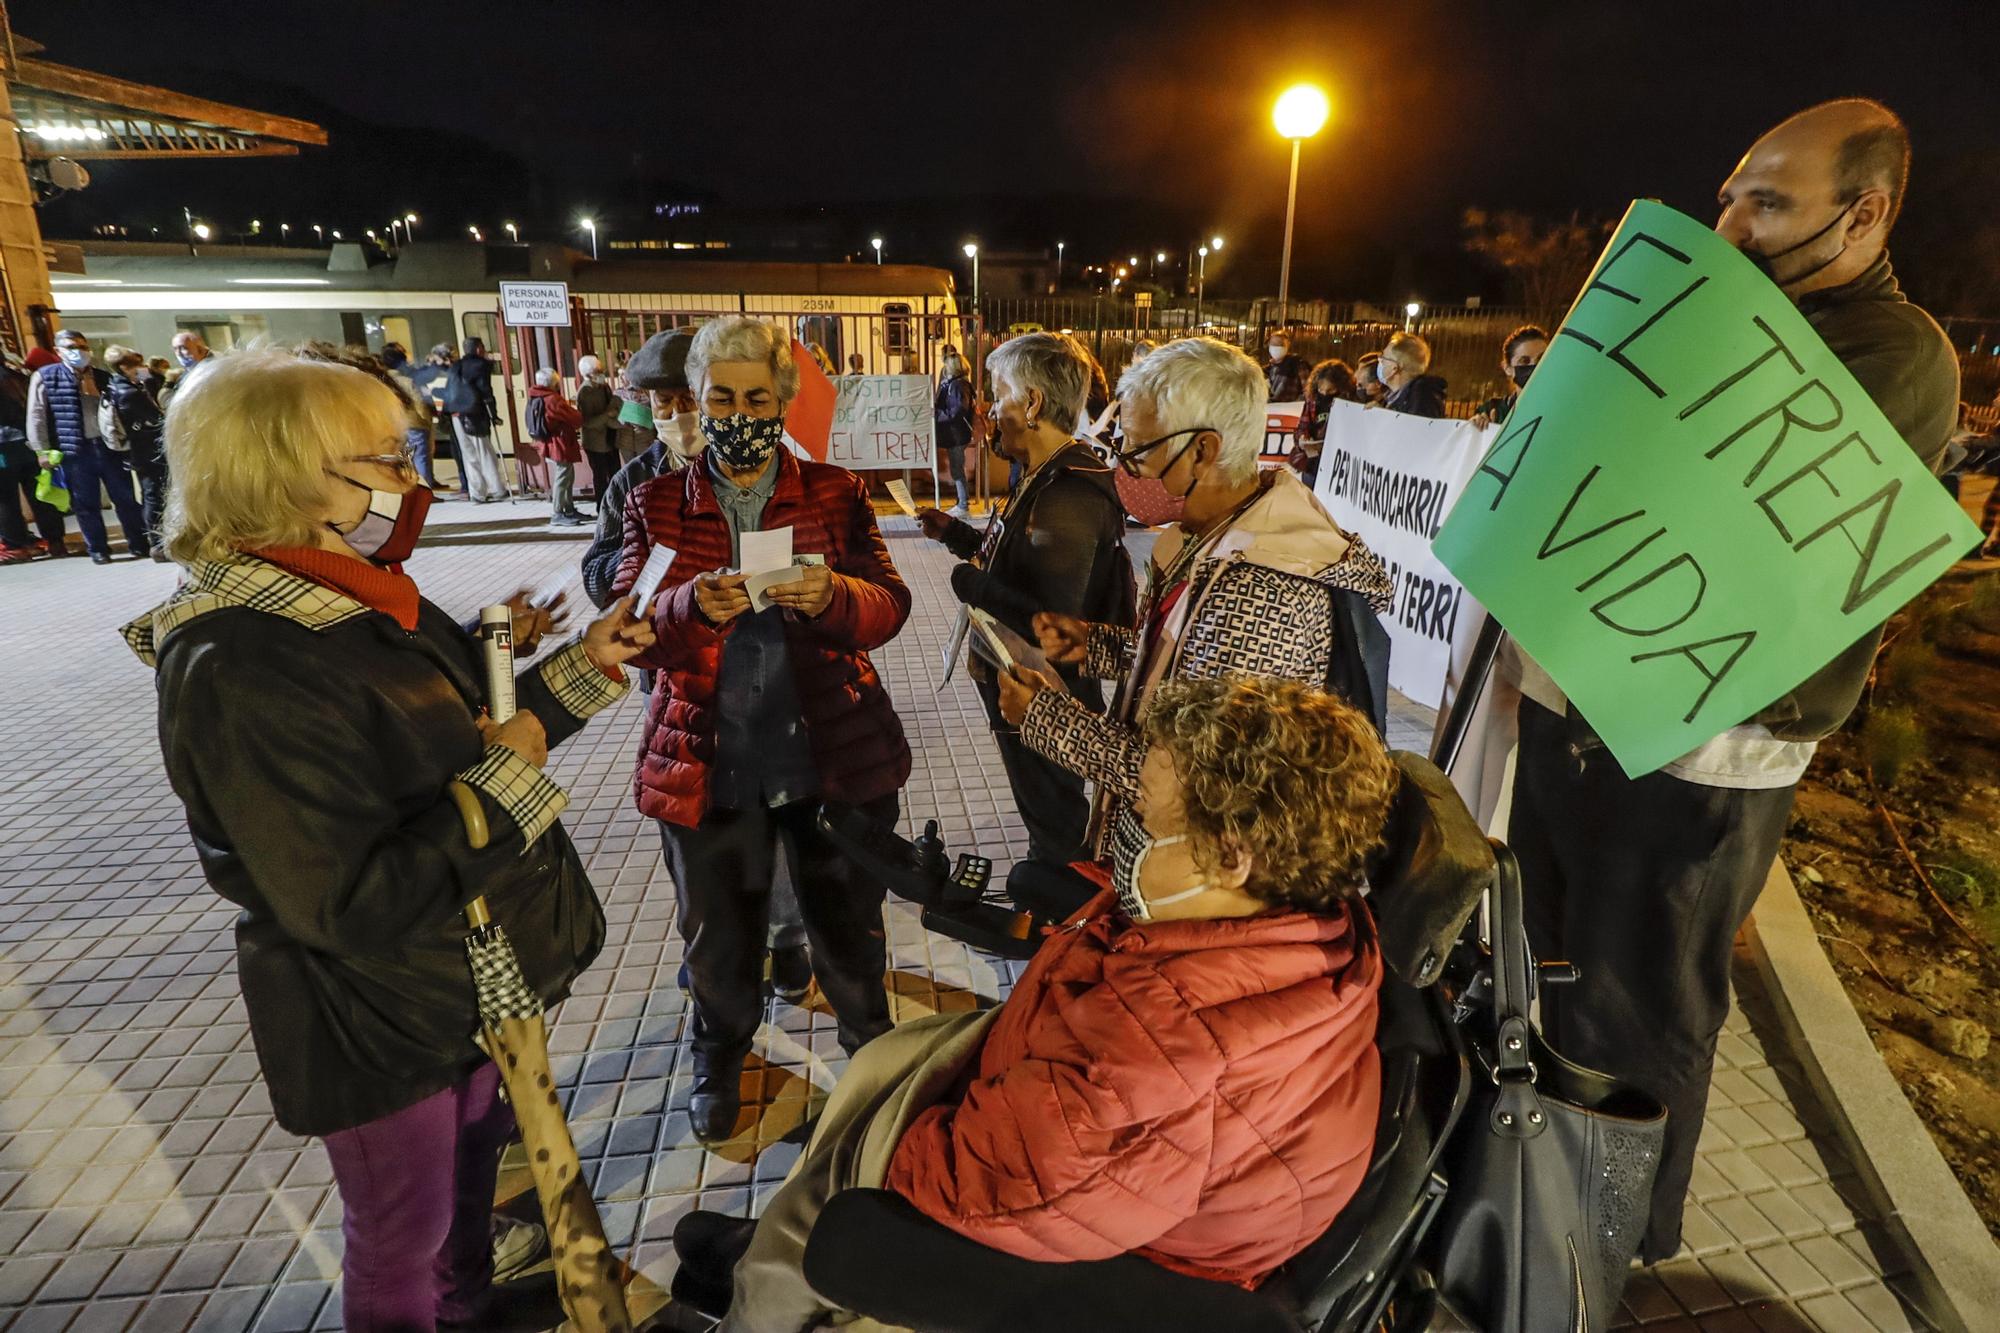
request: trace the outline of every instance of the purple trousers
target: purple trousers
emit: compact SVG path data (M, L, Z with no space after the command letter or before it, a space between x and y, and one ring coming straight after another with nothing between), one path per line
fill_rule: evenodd
M491 1223L500 1152L515 1127L511 1108L499 1098L499 1071L489 1061L456 1085L390 1115L323 1138L344 1210L343 1321L348 1333L431 1333L439 1321L468 1322L480 1314L492 1282Z

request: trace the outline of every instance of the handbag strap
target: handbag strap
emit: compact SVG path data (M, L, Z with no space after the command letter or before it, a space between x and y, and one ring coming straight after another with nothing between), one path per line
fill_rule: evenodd
M1489 896L1489 925L1496 1040L1494 1069L1496 1078L1533 1080L1536 1074L1531 1051L1532 1027L1530 1017L1533 969L1527 946L1524 902L1518 863L1510 849L1497 840L1493 842L1497 870Z

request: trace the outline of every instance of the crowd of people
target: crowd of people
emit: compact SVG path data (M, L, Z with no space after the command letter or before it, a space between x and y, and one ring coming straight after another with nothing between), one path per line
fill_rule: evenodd
M512 1112L480 1047L460 909L479 896L516 946L532 999L557 1004L606 944L605 913L566 832L547 756L638 681L647 695L632 790L675 888L689 1018L691 1134L712 1147L755 1133L742 1081L770 995L796 1004L816 984L851 1060L793 1173L757 1222L692 1213L676 1237L688 1283L729 1308L725 1329L796 1331L832 1314L801 1274L804 1241L827 1198L853 1183L885 1185L942 1226L1005 1253L1045 1261L1137 1254L1174 1271L1252 1288L1317 1237L1353 1197L1374 1141L1381 1077L1374 1032L1383 967L1366 891L1398 779L1383 742L1390 577L1380 558L1332 519L1306 486L1334 400L1441 416L1443 391L1421 337L1400 333L1374 358L1309 366L1276 336L1266 362L1197 336L1146 349L1111 386L1074 337L1024 333L990 352L980 404L954 351L936 399L958 503L919 511L920 532L952 553L951 595L1036 647L1049 668L979 662L971 671L1030 843L1007 888L1046 941L998 1008L894 1025L886 989L885 885L843 852L818 817L835 800L887 830L901 814L912 750L872 655L903 632L913 603L861 477L783 446L800 379L790 337L757 318L727 315L653 337L610 373L583 357L574 401L551 372L530 391L527 431L549 463L554 520L578 525L575 467L588 461L600 492L581 576L596 615L566 638L562 610L511 596L520 711L494 719L477 642L405 572L437 489L430 451L447 416L471 500L501 498L490 365L476 339L409 359L320 344L210 354L193 338L177 383L157 387L142 357L65 332L13 399L36 473L59 471L92 559L109 560L95 488L107 489L135 553L179 562L181 587L124 633L156 675L163 757L210 885L235 905L243 997L278 1123L324 1141L344 1208L343 1315L350 1329L477 1323L494 1277L490 1200ZM1641 1257L1673 1254L1727 993L1730 940L1753 903L1811 748L1852 710L1878 637L1870 635L1769 708L1658 774L1627 778L1552 680L1517 650L1522 747L1512 815L1538 955L1574 961L1584 979L1547 1008L1555 1049L1660 1098L1671 1118ZM1935 324L1897 292L1885 245L1907 181L1902 125L1872 102L1802 112L1757 142L1724 184L1719 232L1764 264L1926 462L1940 455L1955 419L1956 361ZM1306 402L1295 468L1260 468L1270 400ZM1479 409L1501 421L1550 341L1524 326L1501 349L1510 394ZM973 525L966 487L985 448L1015 471L1006 501ZM773 580L745 570L745 551L786 529L793 563ZM1137 578L1126 539L1134 525L1158 532ZM468 835L468 799L492 836Z

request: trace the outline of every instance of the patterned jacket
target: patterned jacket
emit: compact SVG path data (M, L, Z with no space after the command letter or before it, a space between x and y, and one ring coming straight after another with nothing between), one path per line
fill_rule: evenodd
M1084 665L1086 675L1124 681L1112 709L1100 717L1066 694L1048 689L1037 694L1022 723L1021 734L1027 746L1098 784L1097 828L1107 828L1115 805L1135 794L1146 747L1139 730L1154 688L1163 681L1203 679L1233 674L1284 678L1322 686L1330 679L1335 655L1343 651L1331 594L1339 589L1360 593L1377 615L1391 608L1393 588L1381 561L1361 540L1342 531L1290 469L1266 471L1263 494L1197 559L1184 591L1164 618L1173 641L1163 648L1158 636L1142 647L1138 631L1093 624ZM1188 537L1177 527L1166 530L1155 547L1149 585L1156 584L1184 547Z
M911 595L892 564L862 482L846 469L779 454L779 479L761 520L764 528L792 527L794 552L822 554L834 575L832 602L815 618L785 612L788 651L822 790L856 805L898 791L910 775L911 757L901 724L868 654L899 634L910 610ZM627 503L624 552L612 593L620 598L631 590L655 543L677 552L653 607L658 640L635 664L660 672L648 709L635 784L636 803L642 814L686 827L697 826L709 808L709 776L716 753L716 704L723 649L734 624L710 625L695 602L695 576L731 564L731 534L704 466L690 466L637 486Z

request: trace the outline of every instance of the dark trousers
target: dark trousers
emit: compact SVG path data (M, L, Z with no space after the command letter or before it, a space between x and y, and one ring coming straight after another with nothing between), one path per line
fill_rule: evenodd
M138 480L148 548L158 548L163 540L163 519L169 484L167 463L163 454L158 452L144 457L135 450L130 458L130 465Z
M591 473L593 497L601 502L610 483L620 466L615 449L605 450L586 449L586 455Z
M1742 790L1702 786L1658 772L1630 780L1601 746L1574 753L1565 719L1525 698L1520 705L1520 740L1508 840L1521 865L1531 945L1538 959L1574 962L1582 976L1574 985L1547 987L1543 994L1543 1028L1553 1048L1568 1059L1630 1083L1664 1103L1669 1117L1641 1258L1657 1263L1678 1249L1683 1208L1704 1119L1717 1037L1727 1016L1734 937L1758 899L1788 820L1795 789Z
M128 458L104 446L101 441L86 441L79 451L62 451L62 471L78 527L90 554L109 553L108 534L102 515L103 493L107 490L132 554L140 556L150 554L145 517L134 486L134 473Z
M489 1061L459 1083L380 1119L323 1137L342 1204L344 1245L342 1315L345 1329L401 1333L433 1329L439 1319L468 1323L480 1316L492 1279L491 1220L500 1153L515 1126L512 1111L498 1095L500 1073Z
M782 849L812 952L814 976L835 1013L840 1044L850 1053L891 1027L884 977L888 961L882 910L886 888L862 876L816 827L819 801L807 799L776 808L712 809L694 829L661 822L664 861L676 887L679 929L684 940L695 1021L694 1044L709 1069L729 1070L747 1056L764 1010L763 971L773 872ZM893 793L860 808L883 823L894 824L899 800Z
M34 498L41 466L32 453L23 446L18 449L9 448L0 452L0 543L11 548L25 548L30 540L22 509L24 498L33 514L39 535L59 552L64 538L64 522L60 511Z
M1089 813L1084 778L1027 747L1015 729L1008 726L998 712L998 685L981 679L974 683L986 708L1003 768L1029 839L1029 858L1059 868L1084 855Z

